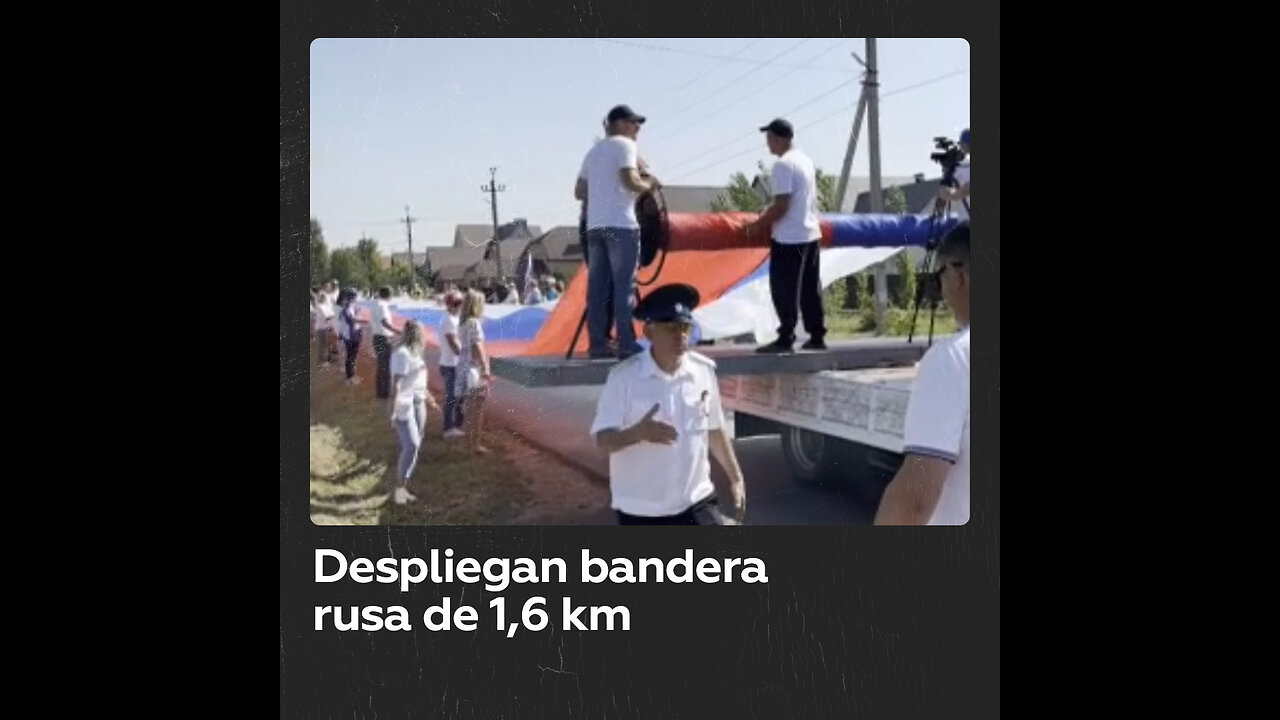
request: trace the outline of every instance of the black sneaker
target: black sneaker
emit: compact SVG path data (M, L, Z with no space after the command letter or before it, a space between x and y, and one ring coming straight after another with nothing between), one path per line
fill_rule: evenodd
M758 347L754 352L761 354L784 354L793 352L793 348L791 343L787 343L777 341Z
M811 339L802 344L801 349L804 350L827 350L828 348L824 341L820 339Z

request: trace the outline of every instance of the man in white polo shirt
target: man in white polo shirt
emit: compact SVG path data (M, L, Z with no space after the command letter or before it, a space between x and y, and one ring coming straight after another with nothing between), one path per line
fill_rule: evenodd
M609 372L590 431L599 447L609 452L612 504L621 525L709 525L726 523L716 507L715 491L710 476L709 453L725 470L730 482L730 501L737 523L745 518L745 483L731 442L723 429L724 421L713 360L687 349L692 327L692 310L700 299L696 288L675 283L655 289L635 309L635 316L645 323L645 335L651 342L650 349L621 362Z
M770 174L773 202L758 219L743 229L748 238L767 230L771 233L770 288L774 307L779 319L778 336L774 342L757 348L759 353L787 353L793 350L798 305L809 338L801 347L807 350L825 350L825 329L819 263L821 232L817 211L818 192L815 166L809 158L793 146L794 130L788 121L780 118L759 129L766 134L766 142L770 152L779 157Z
M609 320L607 312L611 300L617 329L618 357L626 358L641 351L633 329L631 303L640 251L640 227L635 210L637 197L660 186L655 177L642 178L636 138L646 119L623 104L612 108L606 119L607 137L595 144L585 157L574 190L575 199L586 202L586 223L588 267L587 319L590 358L612 357L608 347Z
M372 309L373 323L373 335L372 342L376 357L376 375L375 392L377 398L386 399L390 397L391 387L390 363L392 350L391 340L400 333L392 323L392 313L389 306L391 295L391 289L385 286L379 289L377 298Z
M960 224L948 233L939 245L937 255L940 266L937 274L943 298L953 311L960 330L956 335L932 346L920 361L910 397L904 427L904 462L883 495L875 521L876 525L964 525L970 518L970 308L970 233L968 224Z

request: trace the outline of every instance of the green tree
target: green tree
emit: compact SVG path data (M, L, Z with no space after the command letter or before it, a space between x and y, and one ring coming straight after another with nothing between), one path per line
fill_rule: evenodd
M320 285L332 278L329 274L329 252L323 236L323 232L319 220L313 217L310 221L310 273L312 285Z
M891 214L907 214L909 210L904 192L900 186L892 186L885 193L884 212Z
M363 288L368 285L368 277L361 260L355 248L339 248L332 251L330 256L329 269L333 279L337 280L342 288L354 287Z
M901 252L896 255L897 273L901 279L900 293L896 299L898 307L909 309L913 306L916 292L917 280L915 267L910 263L906 252ZM892 186L885 192L884 211L890 214L907 214L909 210L905 194L900 186Z
M901 280L901 288L897 303L899 307L909 309L913 306L916 292L917 280L915 267L909 260L906 251L901 251L896 256L898 273Z
M739 172L732 175L725 192L715 198L712 202L712 210L718 212L732 211L759 212L765 208L765 204L752 186L750 181L744 173Z
M381 274L381 263L376 240L364 236L357 244L355 251L370 286L375 285Z
M403 291L409 288L413 283L413 276L412 271L409 265L405 263L398 263L380 272L380 276L376 284L380 287L384 285L390 287L394 293Z
M836 178L823 172L820 168L815 170L815 177L818 190L818 210L821 212L834 212L838 209L836 203Z
M725 192L712 201L712 210L718 212L730 211L759 212L763 211L768 203L762 199L744 173L738 172L732 175ZM836 179L816 168L815 177L818 190L818 211L823 212L833 212L836 208L835 199ZM760 178L767 179L768 175L764 168L763 163L759 163Z

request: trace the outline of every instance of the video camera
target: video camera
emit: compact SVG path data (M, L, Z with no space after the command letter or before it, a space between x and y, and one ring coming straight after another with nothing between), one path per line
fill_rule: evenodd
M947 186L954 186L954 176L956 169L965 156L964 152L955 141L945 137L934 137L935 148L941 151L930 154L930 160L940 164L943 169L942 185Z

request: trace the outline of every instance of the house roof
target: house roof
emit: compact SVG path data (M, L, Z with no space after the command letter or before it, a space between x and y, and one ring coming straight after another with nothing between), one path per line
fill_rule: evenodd
M710 186L663 186L661 190L668 212L688 213L697 212L712 212L712 202L720 195L726 192L726 187Z
M882 184L882 193L886 194L891 187L900 187L904 194L909 212L916 214L929 211L933 208L932 204L937 195L940 179L925 180L918 182L909 177L905 182ZM853 209L854 213L870 213L870 191L866 190L857 194Z
M455 227L454 248L484 246L493 236L493 224L460 224ZM519 238L533 238L543 233L538 225L529 226L527 221L521 217L499 226L498 231L500 241L505 242L510 239Z
M533 248L539 258L549 260L577 260L582 258L582 252L578 227L565 225L556 227L540 236L530 243L528 247Z
M472 248L482 246L488 242L493 234L493 224L460 224L455 227L455 232L453 248Z
M438 270L436 276L437 280L448 282L457 282L462 281L465 277L469 265L455 265L457 264L444 267Z

